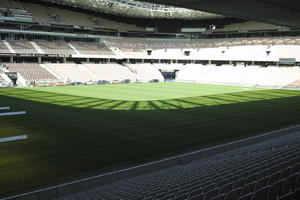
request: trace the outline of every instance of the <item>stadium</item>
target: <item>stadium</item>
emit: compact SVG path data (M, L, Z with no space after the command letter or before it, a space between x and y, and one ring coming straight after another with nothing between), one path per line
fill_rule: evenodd
M127 0L0 0L0 200L166 200L300 200L300 3L296 0Z

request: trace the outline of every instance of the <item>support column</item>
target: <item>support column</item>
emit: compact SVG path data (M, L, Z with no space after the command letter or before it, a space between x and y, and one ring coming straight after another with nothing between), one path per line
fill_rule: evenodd
M209 59L208 64L211 65L212 63L211 59L210 61Z
M88 62L90 62L90 58L86 58L86 62L90 63Z
M38 58L38 63L41 64L42 63L42 59L40 55Z
M63 63L66 63L66 57L63 57Z
M10 63L13 63L14 62L14 58L12 54L10 57Z
M229 64L232 65L233 63L233 61L229 61Z
M253 60L251 63L252 66L256 64L255 63Z

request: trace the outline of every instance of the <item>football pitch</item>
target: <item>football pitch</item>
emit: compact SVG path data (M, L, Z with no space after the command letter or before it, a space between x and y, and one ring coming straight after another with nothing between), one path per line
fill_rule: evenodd
M27 110L27 115L0 117L0 138L28 134L27 140L4 143L0 143L0 198L12 194L31 190L35 188L53 185L67 181L158 159L212 145L269 131L300 123L300 91L265 89L229 86L169 82L171 83L154 83L132 84L77 86L37 88L14 88L0 89L0 106L10 106L12 111Z

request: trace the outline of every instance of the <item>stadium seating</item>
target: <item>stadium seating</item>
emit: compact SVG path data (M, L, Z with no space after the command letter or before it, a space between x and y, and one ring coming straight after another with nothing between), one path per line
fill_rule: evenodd
M38 53L36 49L33 46L28 40L7 40L7 41L15 52L18 53L24 53L33 54Z
M163 58L173 59L176 58L184 58L208 60L236 60L273 61L277 61L281 58L293 58L300 59L299 54L298 55L300 40L297 38L252 38L240 38L218 39L200 39L190 40L182 39L178 40L170 39L160 39L138 38L119 38L107 37L103 39L109 46L120 49L126 56L140 58L138 57L149 58L149 57L158 59ZM184 54L184 50L190 51L190 55L188 57ZM147 55L146 50L152 50L151 56Z
M23 7L20 1L18 0L1 0L0 5L0 17L1 21L6 21L6 20L10 21L27 22L32 22L32 17L30 13L26 10Z
M227 65L221 66L214 66L192 65L186 65L183 69L178 72L176 80L179 81L195 82L204 83L226 84L237 85L250 86L273 87L282 87L287 86L294 82L298 80L300 76L300 67L274 67L246 66L248 67L240 66Z
M96 26L97 27L98 27L106 29L124 30L133 31L145 31L145 28L141 27L138 26L134 24L130 24L122 23L115 21L107 19L102 18L97 16L88 16L95 22Z
M153 65L149 64L127 64L127 65L131 70L134 74L135 73L141 77L142 81L143 81L147 82L155 79L163 82L164 78L159 70L154 67Z
M296 87L300 87L300 79L288 85L287 87L295 88Z
M7 47L1 39L0 41L0 53L10 53L9 49Z
M188 46L189 40L181 40L171 39L165 40L167 39L147 39L146 37L145 41L146 41L147 48L154 49L178 49L187 48Z
M101 42L78 42L72 41L69 43L65 41L53 41L37 40L30 42L27 40L14 40L8 39L7 41L13 50L11 52L4 44L0 48L0 52L5 53L10 53L14 51L17 53L38 53L38 47L44 51L39 53L69 55L73 54L76 55L81 54L83 57L87 55L102 56L111 56L127 58L162 59L185 59L233 61L261 61L266 62L270 61L277 62L281 58L292 58L299 62L300 58L298 53L300 49L300 38L246 38L224 39L200 39L192 40L180 39L176 40L166 39L134 38L110 37L102 37ZM34 47L32 43L37 43ZM188 51L188 56L184 53Z
M128 79L132 81L130 82L135 82L142 79L140 76L132 72L128 67L119 65L120 64L84 64L85 67L90 71L96 75L99 79L100 80L106 80L111 82L116 81L122 81Z
M198 82L209 83L230 84L236 84L240 85L244 84L243 82L255 71L257 70L257 67L253 66L249 67L250 68L240 67L229 66L231 65L227 66L213 66L207 73L200 75L197 79Z
M53 7L48 7L49 10L53 13L55 13L61 17L62 21L62 23L71 25L75 26L90 27L94 27L94 25L93 21L90 20L86 14L80 12L76 12L64 9L57 8Z
M5 144L16 155L29 146L33 147L17 158L8 156L0 170L4 171L0 184L0 196L16 195L7 199L38 199L77 200L109 199L129 200L300 200L300 131L257 143L252 143L233 150L228 144L221 144L227 151L215 150L220 152L200 150L197 155L191 152L192 159L182 156L169 157L162 162L156 160L153 168L147 164L100 175L86 178L92 171L110 169L170 154L167 150L172 148L178 151L195 147L197 141L192 137L183 144L176 138L168 137L168 133L181 134L176 128L180 127L187 131L194 131L188 135L202 134L212 126L211 121L232 126L247 134L296 123L298 118L291 110L299 111L299 107L287 104L298 101L297 91L256 89L236 87L236 91L245 91L234 94L234 87L228 87L228 93L224 92L227 87L217 86L202 93L189 94L183 90L194 90L191 83L181 87L177 97L171 96L177 92L167 85L170 94L146 99L155 90L150 87L147 95L142 87L136 90L141 94L128 93L135 98L119 98L119 94L125 93L124 87L136 88L144 84L130 84L114 89L110 98L89 94L86 101L80 94L85 92L94 93L93 89L76 93L81 96L66 97L64 91L59 95L47 94L48 99L39 99L44 92L39 89L22 89L15 88L1 91L2 104L13 103L9 106L22 104L21 94L31 114L24 120L6 119L1 128L9 134L24 130L30 137L29 141ZM115 14L116 3L127 2L129 7L134 0L113 0L108 4L101 0L86 1L82 0L0 0L0 22L1 28L0 59L5 65L0 64L0 87L31 86L63 86L67 85L146 82L168 81L176 76L175 81L184 82L232 85L269 88L300 88L300 39L298 30L260 23L220 16L210 20L179 21L175 14L166 10L167 15L175 17L166 27L161 27L167 20L161 18L141 19L129 18ZM109 150L133 150L136 146L125 148L124 144L136 143L140 139L145 139L145 153L133 154L128 151L121 160L105 153L101 145L105 143ZM206 136L201 144L207 145L225 138L238 133L227 130ZM168 131L158 143L163 147L156 148L151 137L159 136ZM86 155L98 149L102 151L104 156L96 154L85 159ZM160 33L165 29L178 28L178 33ZM48 151L52 143L58 142L57 152ZM69 183L53 186L77 177L83 179ZM46 146L44 154L33 154L37 149ZM109 12L101 10L101 4L112 8ZM56 133L68 132L67 136L54 137ZM70 171L70 163L77 163L77 168ZM140 24L148 28L143 28L136 25L123 23L119 21ZM169 147L165 143L176 141L180 143ZM224 27L223 32L214 32L216 27ZM89 140L91 144L87 147L79 144ZM238 116L237 120L226 114L230 112ZM293 35L296 37L273 37L277 35ZM287 66L281 66L283 61L291 61ZM218 22L205 28L207 22ZM273 114L279 117L272 120L268 117ZM248 129L251 123L261 123ZM187 20L190 13L195 11L186 11ZM119 139L115 133L124 134ZM53 92L58 88L46 88ZM246 38L224 38L236 36ZM72 135L80 135L75 140ZM232 20L241 23L231 24ZM114 20L105 19L99 16L107 17ZM275 108L265 106L274 104ZM107 86L98 86L105 90ZM72 90L70 95L77 95ZM55 127L52 131L47 126ZM54 165L60 166L51 170ZM58 126L52 123L58 121ZM55 158L51 163L50 157ZM22 192L29 193L17 195Z
M76 26L87 27L96 27L101 28L121 30L138 31L145 31L145 28L139 27L133 24L121 23L113 20L105 19L100 17L79 12L72 11L65 9L58 8L49 6L47 7L43 5L27 2L22 2L22 6L32 15L33 21L41 23L54 24L60 24Z
M52 80L56 80L56 78L50 73L45 69L39 66L39 64L33 63L6 63L6 65L8 68L9 72L16 72L20 74L25 80L29 81Z
M76 49L77 50L82 54L93 55L115 55L105 44L101 43L96 43L78 42L71 42L71 43Z
M245 80L244 84L249 85L255 85L268 87L269 86L277 86L279 87L288 85L293 82L294 82L299 79L300 75L300 68L298 67L289 67L291 68L283 67L270 67L264 68L266 67L260 67L253 75L246 80Z
M270 51L268 57L281 58L298 58L299 56L299 54L297 53L299 50L299 46L297 45L290 45L283 44L279 45L273 45L267 50Z
M164 81L164 78L159 70L179 70L176 74L176 81L181 82L206 83L213 84L236 85L242 86L280 88L294 88L299 87L300 67L281 67L271 66L267 67L255 66L242 66L224 65L220 66L195 64L167 64L126 64L122 65L114 63L106 64L97 64L85 63L82 65L77 65L73 63L61 64L46 64L46 70L38 64L26 63L7 63L9 71L14 70L19 73L27 80L53 80L57 79L51 73L59 77L60 80L74 82L83 82L106 80L111 82L116 81L123 81L127 79L133 82L147 82L155 79L160 81Z
M106 37L105 39L104 37L104 42L108 45L112 47L115 47L121 50L125 55L130 56L136 56L134 57L142 56L146 56L146 50L147 48L144 39L140 38L118 38Z
M234 46L245 46L262 45L266 46L271 45L283 45L281 44L290 45L299 45L300 41L298 38L282 37L270 38L266 37L262 38L237 38L215 39L192 39L194 40L180 39L176 40L172 39L162 39L140 38L119 38L107 37L106 39L114 45L126 48L127 47L133 47L139 49L155 49L153 50L160 49L189 49L208 48L212 48Z
M84 199L88 200L99 199L126 199L139 200L150 199L199 200L278 200L298 200L292 197L299 196L300 180L300 137L299 133L294 133L266 141L215 155L210 157L204 158L185 165L176 166L169 168L112 183L82 192L59 198L60 200L77 199Z
M83 83L91 81L98 81L98 78L90 72L83 66L72 63L60 64L55 64L49 63L45 65L47 66L47 68L57 76L60 77L61 80L69 82L81 82Z
M203 75L209 71L215 66L213 65L207 65L209 66L204 65L192 64L187 64L177 73L176 80L179 81L195 82L199 79L197 78Z
M33 18L33 21L41 23L52 24L50 23L55 23L55 14L51 13L51 12L47 7L34 3L22 3L22 4L26 10L28 10L31 14Z
M234 31L238 30L240 31L257 30L268 30L277 29L281 27L274 25L261 22L253 21L246 21L248 22L237 23L233 23L229 25L227 25L222 29L225 31Z
M22 4L18 1L10 0L1 0L0 3L0 8L4 8L15 9L23 9L23 8Z
M38 40L34 42L45 52L43 53L50 54L55 54L66 55L75 54L75 52L66 42L62 41L46 41Z
M265 62L272 61L277 61L281 58L293 58L299 61L300 39L296 37L276 38L241 38L219 39L198 39L194 40L180 39L176 40L172 39L127 38L106 36L101 38L101 42L90 42L70 41L70 43L60 40L49 41L43 40L35 40L33 41L8 39L0 41L0 53L41 54L52 54L66 56L89 58L93 56L96 58L101 58L148 59L194 59L220 61L261 61ZM271 66L267 67L253 66L240 66L226 65L220 66L208 65L188 64L184 65L176 64L176 71L178 70L176 78L177 81L183 81L203 83L226 84L248 86L271 87L279 88L296 86L300 76L300 67L283 67ZM70 80L84 82L91 80L95 81L100 80L122 80L129 79L133 81L140 80L147 81L153 79L163 80L161 75L157 70L159 65L141 65L137 68L138 65L122 66L116 64L104 65L100 68L95 67L91 64L85 66L90 70L93 75L84 75L83 79L79 78L80 72ZM62 80L68 81L68 77L61 74ZM190 51L189 55L185 55L183 51ZM175 63L168 66L175 66ZM152 70L150 66L155 67ZM86 68L82 66L78 68Z

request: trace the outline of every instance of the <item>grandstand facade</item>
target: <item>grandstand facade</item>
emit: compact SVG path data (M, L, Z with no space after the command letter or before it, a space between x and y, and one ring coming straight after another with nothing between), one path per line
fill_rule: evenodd
M1 34L0 57L2 69L1 78L8 81L2 80L4 86L18 83L23 86L30 85L49 85L77 83L117 82L128 82L163 81L162 75L156 75L162 71L171 74L172 79L180 81L243 85L251 86L286 87L297 85L298 81L299 52L300 44L299 31L283 29L275 26L266 26L270 30L253 30L252 26L256 27L254 23L249 26L235 25L225 25L219 29L202 29L197 33L193 32L200 30L193 28L187 28L192 32L177 34L165 34L161 33L153 27L148 28L115 21L111 19L106 19L92 12L74 10L70 5L59 6L48 2L40 3L29 1L6 0L1 3ZM264 81L252 81L249 72L257 68L257 72L252 75L253 80L259 77L264 77L264 71L271 76L270 70L276 74L294 74L288 80ZM120 71L114 70L110 73L118 73L121 75L110 75L106 73L106 68L116 66ZM6 73L17 73L20 81L10 80ZM145 7L138 3L129 5L157 10L164 10L164 7ZM227 79L217 80L220 75L224 70L228 74ZM212 78L201 77L208 67ZM248 78L246 80L230 80L230 77L239 76ZM94 73L87 66L94 65L99 66ZM145 69L150 72L146 78L144 73L138 74ZM50 67L52 62L57 64L55 70ZM79 77L82 70L86 72L83 78ZM199 72L193 75L193 67ZM173 11L178 8L169 8ZM74 70L74 75L69 74ZM191 76L185 74L190 72ZM241 71L241 75L236 71ZM56 69L60 67L65 69Z
M7 70L1 76L8 80L5 73L11 72L18 73L19 84L24 85L41 82L48 84L54 80L85 83L105 80L110 81L115 77L115 82L124 82L126 78L134 82L146 80L164 80L156 75L147 77L138 73L144 70L133 70L128 65L144 66L148 66L153 71L162 70L166 67L158 68L164 64L171 64L174 68L168 66L168 72L173 73L172 78L181 81L206 82L245 85L252 85L282 87L292 85L298 82L293 78L277 83L271 81L267 83L246 81L217 81L207 78L200 78L202 71L197 78L181 76L189 69L187 64L191 64L205 71L206 66L211 66L212 77L218 77L218 73L213 75L213 68L217 66L224 71L228 71L228 76L235 76L236 71L240 70L239 66L245 66L245 73L253 68L271 66L272 68L259 70L274 71L279 74L283 71L295 71L297 77L297 70L295 66L299 66L300 57L298 53L300 49L299 31L283 29L279 31L280 27L264 25L270 30L251 31L253 24L249 27L240 25L226 25L227 21L221 29L210 29L211 25L203 29L187 28L192 32L179 34L161 34L155 28L155 24L148 28L104 18L94 13L94 11L76 10L66 2L62 1L57 4L46 1L42 2L11 0L1 1L1 33L0 58L2 65L2 71ZM61 63L62 68L66 66L81 66L87 72L86 64L108 63L107 67L112 66L121 66L119 74L126 73L121 76L102 75L98 78L97 73L89 72L90 76L83 78L60 74L65 70L58 75L50 68L48 63ZM181 12L180 8L167 7L127 1L118 1L118 5L124 4L145 9L168 12ZM80 73L78 67L73 67L74 73ZM109 4L109 2L99 1L100 4ZM261 77L260 72L252 77ZM285 66L293 67L289 69L281 69ZM52 78L45 76L45 73L51 74ZM206 19L202 19L204 24ZM28 73L33 75L28 77ZM193 31L202 31L197 33Z

